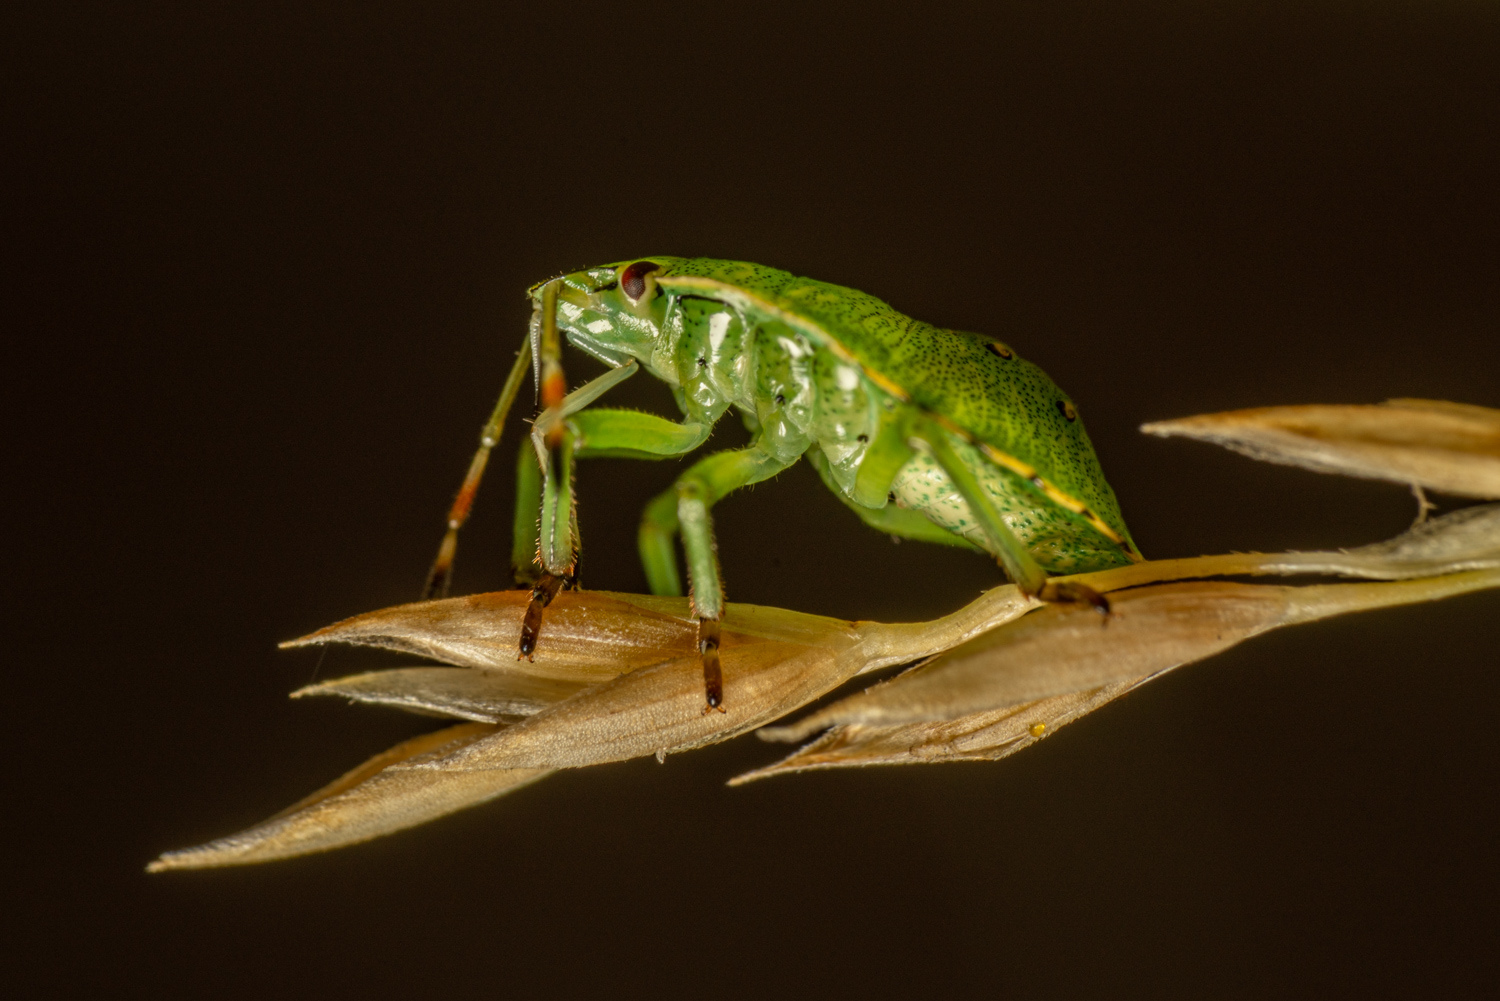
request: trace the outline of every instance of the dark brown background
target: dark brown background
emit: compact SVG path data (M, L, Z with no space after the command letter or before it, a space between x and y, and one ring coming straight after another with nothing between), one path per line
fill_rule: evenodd
M1495 981L1500 600L1492 594L1330 622L1268 636L1147 688L1007 763L817 774L728 791L722 781L781 753L749 737L705 752L564 774L498 803L366 846L263 868L145 877L153 855L243 828L430 721L364 708L285 701L300 683L393 662L358 652L279 654L273 644L346 615L414 598L475 436L525 324L524 287L560 270L650 252L748 258L867 290L928 321L1003 335L1076 397L1138 541L1150 556L1361 544L1400 532L1414 512L1401 487L1325 478L1136 433L1141 421L1242 406L1426 396L1499 406L1500 15L1488 3L1052 3L967 5L359 4L150 5L149 14L62 4L7 32L7 309L9 688L9 982L32 996L670 996L1462 996ZM732 598L851 617L920 618L952 610L998 579L985 560L871 534L800 467L721 506L719 533ZM633 526L672 466L599 461L581 475L588 585L639 590ZM508 458L486 489L458 561L461 590L505 585ZM664 388L638 377L615 400L671 410ZM714 444L744 440L727 421Z

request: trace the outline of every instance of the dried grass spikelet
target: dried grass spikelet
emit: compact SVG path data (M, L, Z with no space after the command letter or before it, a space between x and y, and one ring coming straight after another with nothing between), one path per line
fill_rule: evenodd
M502 796L550 774L548 769L528 769L483 773L457 773L435 776L397 769L396 765L441 756L492 734L498 727L490 724L465 723L405 741L375 756L322 789L247 830L195 847L166 853L147 867L149 872L226 866L271 861L349 845L395 832Z
M1416 526L1398 539L1349 551L1218 556L1150 562L1073 578L1112 596L1112 617L1074 606L1041 606L1010 585L997 587L951 615L918 624L851 622L772 608L730 604L721 630L726 713L704 713L701 666L687 600L591 592L563 593L551 606L534 662L516 660L515 648L527 594L507 592L401 606L348 619L285 646L342 643L405 651L445 663L359 674L303 688L295 696L327 695L468 721L397 745L267 821L231 837L160 857L152 871L260 862L353 844L504 795L559 769L688 750L770 724L863 672L930 658L896 678L836 703L791 726L761 730L770 739L797 740L830 726L829 731L782 762L736 778L735 783L812 768L1002 758L1149 680L1273 628L1352 611L1425 600L1500 585L1500 504L1462 510ZM1300 463L1413 483L1412 468L1389 460L1376 475L1369 454L1460 453L1464 439L1439 417L1482 428L1488 410L1396 400L1383 408L1282 408L1298 410L1374 410L1407 416L1426 432L1364 431L1361 464ZM1290 586L1203 580L1211 576L1327 574L1392 582ZM1452 478L1438 482L1429 462L1419 483L1456 493ZM1463 461L1484 471L1489 455L1479 447Z
M515 722L515 718L531 715L585 688L581 683L517 673L448 667L417 667L367 672L304 687L292 693L293 698L316 696L341 696L355 702L389 706L424 715L462 719L488 723Z
M421 823L517 789L553 770L686 750L753 729L817 698L861 670L900 663L931 653L929 624L861 627L855 623L772 608L729 604L720 639L727 711L706 713L695 625L685 600L591 592L563 593L551 605L534 662L516 659L515 644L528 596L516 591L400 606L348 619L284 646L346 643L422 654L463 667L406 668L355 675L302 689L296 696L330 695L476 721L402 744L364 764L322 791L244 833L161 857L152 870L252 863L335 848ZM953 638L972 636L1002 617L1019 615L1035 603L1011 592L942 620Z
M847 723L888 724L942 720L1142 678L1204 658L1267 630L1349 612L1435 599L1496 585L1500 575L1500 505L1483 505L1419 524L1396 539L1346 552L1231 555L1140 564L1071 578L1111 595L1112 614L1102 617L1087 604L1055 604L954 646L894 680L842 700L791 726L762 731L767 739L798 740L828 726ZM1285 586L1181 579L1240 574L1303 574L1311 571L1388 580L1396 583Z
M837 725L781 762L731 778L730 785L739 785L769 776L819 769L883 765L996 760L1013 754L1146 682L1146 677L947 720L885 726L853 724Z
M727 738L792 711L859 673L948 652L870 693L897 691L950 667L961 683L942 696L956 718L902 724L836 721L829 715L874 695L854 696L792 727L761 733L794 738L833 723L835 729L787 760L734 781L817 767L992 759L1013 753L1136 686L1168 665L1201 657L1266 628L1394 601L1414 601L1493 584L1500 561L1500 504L1461 511L1419 526L1397 540L1347 552L1233 555L1142 564L1078 578L1114 596L1116 616L1105 626L1096 612L1067 606L1040 607L1009 585L994 589L951 616L917 624L853 623L756 606L731 605L725 620L726 713L703 713L701 672L685 601L593 592L565 593L553 605L535 663L515 660L512 644L527 597L520 591L395 607L344 621L291 644L351 643L463 660L471 666L406 668L354 675L301 689L296 696L327 695L477 721L405 742L286 811L240 834L161 858L154 870L261 862L348 845L496 798L556 770L688 748ZM1312 572L1418 581L1397 585L1334 585L1298 588L1173 580L1219 574ZM971 712L974 703L953 702L962 696L1019 703ZM985 657L1010 658L1020 666L1009 674L984 665ZM1042 651L1040 657L1017 657L1018 650Z
M402 768L442 757L503 731L506 719L533 714L611 678L695 649L693 625L656 609L650 597L635 604L601 592L563 597L547 619L547 642L538 649L535 662L516 662L515 646L527 593L507 592L400 606L354 617L282 646L348 643L422 655L457 666L396 669L346 677L301 689L293 697L328 695L474 721L411 740L375 756L329 786L246 831L199 847L166 854L151 866L152 870L205 867L266 861L341 847L409 827L498 797L545 776L551 769L518 769L438 775Z
M735 783L808 768L950 760L990 760L1007 756L1132 689L1179 666L1201 660L1268 630L1350 612L1438 599L1500 585L1500 569L1399 582L1292 586L1202 581L1162 584L1125 591L1113 599L1114 611L1106 626L1092 609L1061 606L1047 608L965 644L887 682L840 701L791 726L762 730L765 739L795 741L832 726L830 733L780 763L737 778Z
M590 592L590 599L579 605L576 594L566 594L556 608L549 608L545 626L546 642L539 645L532 661L518 661L516 653L520 622L527 603L526 591L508 591L396 606L344 620L301 638L281 644L284 649L336 643L372 647L424 656L449 665L590 685L695 649L696 631L681 615L682 600Z
M1256 459L1332 473L1410 484L1452 495L1500 500L1500 410L1443 401L1397 399L1374 405L1320 405L1259 408L1218 413L1146 424L1141 430L1153 435L1190 437L1220 444Z

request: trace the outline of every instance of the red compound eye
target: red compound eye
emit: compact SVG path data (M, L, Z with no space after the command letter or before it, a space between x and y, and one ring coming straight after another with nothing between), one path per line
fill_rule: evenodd
M650 261L638 261L628 266L620 276L620 286L628 298L634 302L638 302L646 291L646 276L660 267L657 263Z

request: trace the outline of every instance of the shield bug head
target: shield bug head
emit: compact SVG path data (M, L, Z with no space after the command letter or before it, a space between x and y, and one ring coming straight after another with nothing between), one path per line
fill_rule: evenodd
M612 364L619 364L626 356L636 354L656 340L666 318L666 298L656 279L668 272L677 258L641 257L567 274L558 279L558 326L567 333L570 342ZM536 308L541 309L543 284L532 288L532 299Z

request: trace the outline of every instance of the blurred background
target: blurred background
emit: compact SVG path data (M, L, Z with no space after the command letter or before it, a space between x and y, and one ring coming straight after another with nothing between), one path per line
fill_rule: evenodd
M365 846L265 867L145 877L153 856L244 828L433 721L365 707L286 701L305 682L406 661L353 651L277 653L274 644L348 615L416 598L452 496L526 323L525 287L562 270L651 252L750 259L874 293L916 318L1000 336L1048 371L1077 401L1139 545L1151 557L1360 545L1402 532L1416 512L1405 489L1256 464L1205 445L1141 437L1142 421L1248 406L1431 397L1500 407L1500 10L1481 2L799 4L343 4L51 4L11 9L5 37L9 573L11 983L27 996L522 996L717 997L957 995L1462 996L1494 982L1500 914L1493 787L1500 774L1500 594L1335 620L1267 636L1149 686L1007 762L821 773L726 790L724 780L785 753L751 737L692 754L566 773L496 803ZM890 540L860 525L803 465L720 505L717 528L730 598L854 618L920 619L948 612L1000 580L984 558ZM580 472L586 586L638 591L634 526L677 466L598 460ZM459 549L458 592L508 587L509 440ZM673 413L666 387L637 376L610 401ZM745 440L727 419L712 446ZM575 354L575 381L598 368Z

